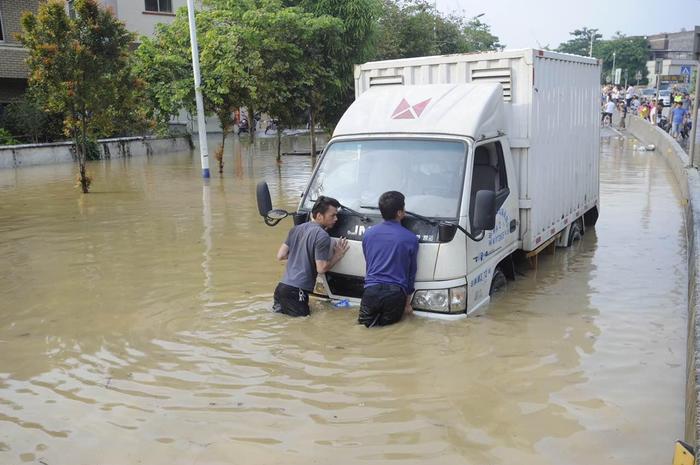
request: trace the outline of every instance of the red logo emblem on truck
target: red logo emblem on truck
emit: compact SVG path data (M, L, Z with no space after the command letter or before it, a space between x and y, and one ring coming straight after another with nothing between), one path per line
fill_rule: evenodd
M411 106L404 97L394 111L391 117L393 119L415 119L419 118L422 113L431 100L430 98L421 102Z

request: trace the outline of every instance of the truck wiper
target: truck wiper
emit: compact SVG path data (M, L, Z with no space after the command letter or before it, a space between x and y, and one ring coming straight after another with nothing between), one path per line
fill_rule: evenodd
M353 216L360 217L361 221L366 222L370 221L370 220L367 216L348 207L342 204L340 204L340 208L349 214ZM315 203L317 199L310 199L311 202Z
M359 217L361 221L366 222L370 221L370 220L367 216L348 207L344 205L340 204L341 209L348 212L351 215Z
M405 210L406 215L410 216L425 222L433 226L438 225L438 222L429 218L410 211ZM379 208L375 206L364 206L364 205L359 208L362 208L374 210L379 210Z
M474 236L465 229L458 224L450 223L446 223L452 225L462 232L468 237L477 242L481 241L485 236L485 231L482 231L478 236ZM405 210L405 212L407 215L423 221L433 226L438 226L441 224L439 222L418 214ZM374 206L363 206L359 207L374 210L379 210L379 208Z

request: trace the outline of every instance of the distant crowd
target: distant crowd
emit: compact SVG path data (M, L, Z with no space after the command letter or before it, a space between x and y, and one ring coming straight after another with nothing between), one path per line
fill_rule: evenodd
M692 107L693 101L687 89L679 86L661 90L653 89L640 89L630 85L625 89L618 85L609 85L602 88L601 96L602 114L601 121L605 124L610 124L615 111L620 117L620 128L625 128L627 114L631 113L661 128L681 143L685 143L690 135L692 127Z

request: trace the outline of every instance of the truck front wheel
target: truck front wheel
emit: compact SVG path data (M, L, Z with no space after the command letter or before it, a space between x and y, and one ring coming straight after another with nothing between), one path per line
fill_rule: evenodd
M496 267L494 271L489 293L489 296L492 296L497 293L501 291L505 288L507 284L507 280L506 276L503 272L500 267Z

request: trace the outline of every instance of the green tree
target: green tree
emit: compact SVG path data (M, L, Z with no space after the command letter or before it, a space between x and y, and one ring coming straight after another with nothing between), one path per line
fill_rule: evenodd
M628 82L636 82L635 76L638 71L643 76L639 83L646 84L647 82L648 71L646 65L648 57L648 43L646 39L642 37L627 37L618 33L613 39L600 41L594 49L594 56L602 60L602 68L601 83L605 82L606 76L614 77L614 70L612 69L613 59L613 52L615 55L615 67L622 69L622 81L625 82L625 74L628 78Z
M321 60L325 69L321 72L314 63L306 63L316 72L317 92L311 92L309 115L313 136L313 125L318 122L328 128L333 127L354 98L354 78L353 69L354 65L369 60L373 54L374 45L373 40L376 23L381 10L380 0L286 0L286 6L299 6L308 12L317 16L319 21L314 25L315 40L320 42L310 43L309 57L313 56L317 63ZM315 150L315 140L312 140L312 150Z
M140 88L139 82L132 77L129 59L129 47L133 40L132 34L107 10L101 9L95 0L76 0L74 4L76 18L68 18L64 2L52 0L40 6L36 14L28 13L22 17L23 32L20 36L21 43L29 50L28 65L30 70L29 81L30 88L45 111L63 114L63 130L74 142L79 169L79 182L83 192L88 193L91 181L86 172L86 163L90 141L125 130L125 124L130 125L139 120L142 113L134 106L139 100L133 93Z
M316 24L323 19L294 7L283 8L278 2L267 2L259 8L249 10L241 17L248 35L247 42L255 45L261 57L260 65L252 69L252 73L257 83L250 106L268 114L277 121L278 150L277 159L281 160L281 131L297 123L306 122L306 118L301 115L307 115L310 104L306 100L318 77L318 70L309 69L313 60L305 58L309 53L311 45L322 39L318 35L324 26ZM334 26L338 31L338 25L336 21Z
M585 56L589 55L592 40L593 40L592 55L602 61L601 83L605 83L607 77L613 78L614 72L612 65L615 60L615 67L623 70L622 78L624 83L625 72L628 77L628 82L636 82L635 76L638 71L643 76L639 83L646 83L648 72L646 65L648 54L648 44L646 39L642 37L629 37L618 31L609 40L603 40L597 29L591 29L584 27L570 33L573 38L566 42L559 45L557 51ZM613 61L613 53L615 58Z
M590 51L591 43L593 43L594 56L595 56L596 42L603 37L602 34L598 33L598 29L592 29L585 27L569 33L573 37L568 41L561 44L556 50L560 52L573 54L583 56L590 56Z
M255 76L252 71L261 65L260 51L245 40L250 36L240 21L240 10L230 10L219 8L208 8L196 13L196 17L204 107L207 114L215 114L219 119L222 131L222 141L215 153L219 166L219 173L223 172L223 153L227 136L233 126L233 111L244 103L252 101L256 86ZM144 38L136 53L136 71L146 82L146 94L151 106L151 114L163 127L183 108L195 114L195 94L191 58L191 47L189 39L189 26L186 8L181 8L171 24L159 25L153 38Z
M499 42L499 38L490 32L490 26L476 18L467 21L467 25L463 27L463 34L466 45L466 50L460 50L463 52L491 51L501 50L506 47Z
M46 113L30 92L26 92L23 96L7 105L0 120L0 125L16 137L26 143L36 143L56 140L61 138L63 117L59 114Z
M455 15L444 15L435 9L432 3L422 0L411 0L399 3L393 0L384 0L381 16L378 21L376 48L374 59L383 60L442 54L463 53L499 50L503 48L497 36L491 34L489 26L476 18L468 19Z

